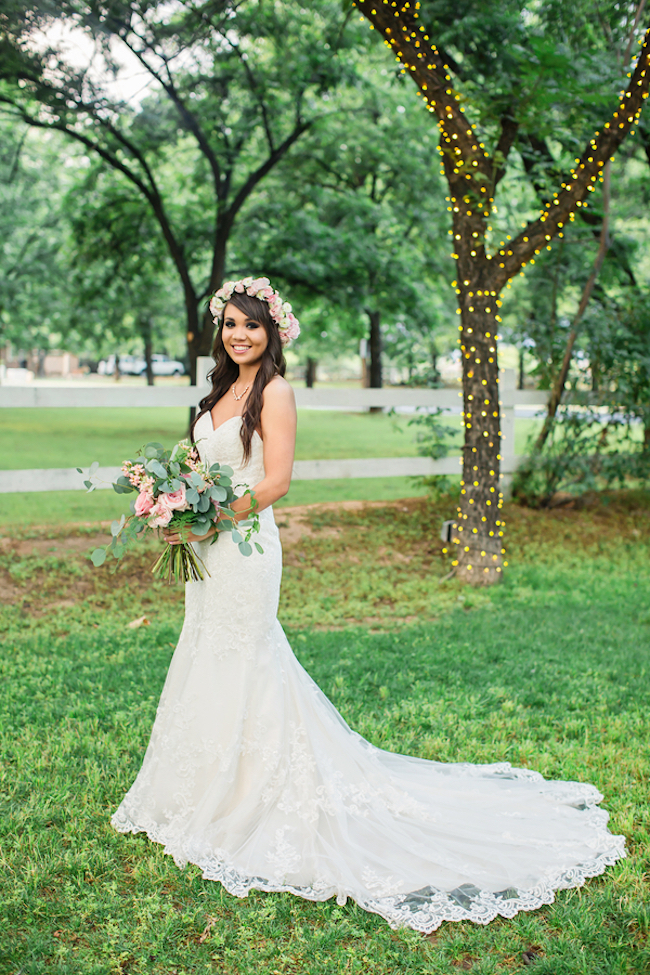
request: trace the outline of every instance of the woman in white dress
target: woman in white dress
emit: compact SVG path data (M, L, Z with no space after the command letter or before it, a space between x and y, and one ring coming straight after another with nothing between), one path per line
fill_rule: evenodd
M207 879L220 881L229 892L242 898L252 889L289 892L313 900L353 898L361 907L384 917L392 927L405 925L428 934L446 920L485 922L552 902L556 889L578 886L624 856L624 838L607 831L607 813L596 806L603 796L592 785L544 780L539 773L505 764L445 764L378 750L350 728L294 657L276 616L281 576L281 549L271 505L289 490L297 417L291 388L284 378L283 345L298 332L297 320L264 278L227 283L210 302L217 323L211 393L203 401L192 432L203 460L231 465L237 482L253 489L259 512L262 552L244 558L228 537L194 543L210 574L204 581L187 583L185 621L170 667L141 771L111 820L119 832L145 832L181 865L195 863ZM243 495L236 506L245 518L249 502Z

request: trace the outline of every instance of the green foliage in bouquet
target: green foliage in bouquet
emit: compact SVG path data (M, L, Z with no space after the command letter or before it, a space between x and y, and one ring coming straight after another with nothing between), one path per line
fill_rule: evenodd
M232 484L233 470L229 466L215 463L208 467L201 462L195 445L186 439L175 445L170 452L157 442L148 443L134 460L126 460L122 466L122 473L112 485L117 494L137 493L138 497L131 501L131 516L124 515L111 525L111 540L107 545L94 550L90 558L95 566L101 566L109 555L119 561L127 549L145 530L165 528L179 535L181 543L168 544L152 568L152 573L170 580L195 581L203 578L207 569L188 540L190 534L207 537L214 527L213 544L222 533L228 532L244 557L253 554L253 544L260 554L264 551L257 541L251 543L251 538L259 529L259 516L254 512L258 504L247 485L244 492L250 499L251 516L237 523L232 506L237 497ZM89 470L85 485L90 492L97 486L93 481L98 466L95 462Z

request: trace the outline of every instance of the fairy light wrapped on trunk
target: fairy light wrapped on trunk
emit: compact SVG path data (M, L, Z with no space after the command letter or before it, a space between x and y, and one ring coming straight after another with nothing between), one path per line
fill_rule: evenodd
M449 185L448 210L451 215L452 258L456 261L456 280L452 282L458 300L459 336L463 367L463 414L464 438L461 495L451 540L454 547L452 563L458 578L479 586L497 582L506 566L500 480L501 443L498 356L501 292L505 285L557 237L563 236L563 229L603 177L603 170L639 117L650 83L650 30L646 33L639 56L614 114L589 141L583 153L536 219L530 221L515 237L508 236L491 254L486 251L486 234L492 229L488 221L495 210L495 191L505 172L506 158L516 139L518 124L514 118L504 118L499 139L491 156L476 134L476 126L468 122L444 60L423 25L417 21L420 4L393 0L355 0L355 5L381 34L405 73L411 74L428 111L436 116L440 137L441 172Z

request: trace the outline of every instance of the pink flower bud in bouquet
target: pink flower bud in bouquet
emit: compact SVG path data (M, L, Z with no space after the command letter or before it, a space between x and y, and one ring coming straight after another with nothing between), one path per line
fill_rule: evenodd
M145 490L140 492L135 501L134 508L135 514L139 517L147 515L150 513L154 505L153 495L150 490Z
M178 510L186 510L189 506L186 497L186 490L183 485L174 492L161 494L158 499L158 505L173 511Z
M151 528L156 528L167 527L173 516L173 511L167 507L158 503L153 506L151 510L148 523Z

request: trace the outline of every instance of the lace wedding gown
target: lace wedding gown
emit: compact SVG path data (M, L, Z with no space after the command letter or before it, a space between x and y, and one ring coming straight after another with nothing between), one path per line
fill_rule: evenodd
M350 728L297 661L276 618L281 574L281 547L271 508L260 513L262 554L243 557L228 537L196 544L211 576L186 586L186 618L168 673L142 769L111 821L119 832L145 832L181 865L196 863L207 879L220 881L229 892L242 898L252 889L289 892L313 900L353 898L363 909L380 914L393 927L404 925L429 933L446 920L485 922L552 902L556 889L578 886L624 855L624 839L607 831L608 814L595 806L603 798L593 785L546 780L538 773L504 764L445 764L387 752L373 746ZM209 412L199 419L195 433L203 459L233 466L236 480L253 486L264 477L262 440L254 434L250 463L243 467L239 417L213 428Z

